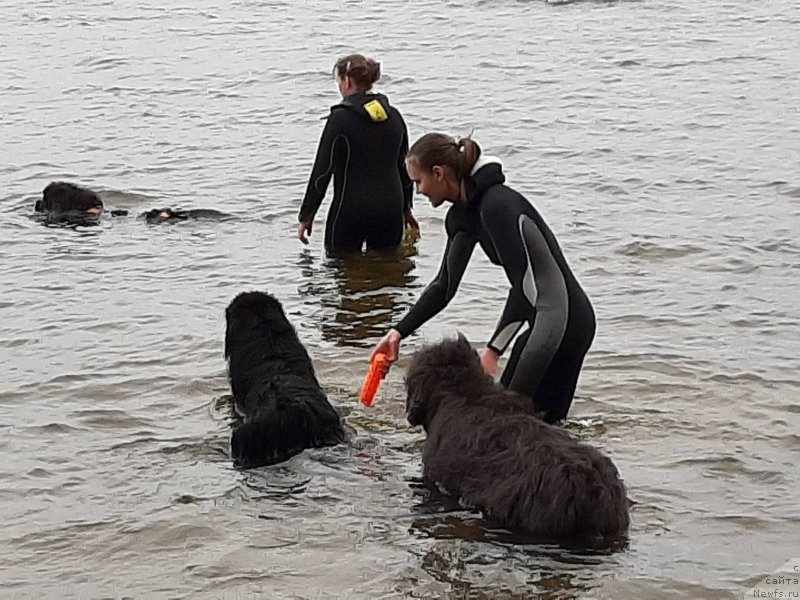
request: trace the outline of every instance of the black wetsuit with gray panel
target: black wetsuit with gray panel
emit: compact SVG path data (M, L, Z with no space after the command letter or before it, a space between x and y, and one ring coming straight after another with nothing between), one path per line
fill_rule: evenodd
M446 215L447 244L440 271L409 312L395 327L404 338L444 308L454 296L476 244L480 245L492 263L503 266L511 286L503 312L495 331L487 345L501 354L525 325L527 330L517 337L500 382L510 389L531 397L538 408L545 411L545 421L554 422L566 417L573 398L583 360L594 338L596 323L591 304L569 267L554 235L535 208L520 194L505 185L505 180L500 163L482 156L465 182L466 202L455 203Z
M405 158L408 148L408 138L406 125L399 111L391 105L384 94L366 92L348 96L339 104L332 107L320 140L313 168L299 215L299 222L313 220L321 204L332 176L334 177L334 195L326 220L325 246L328 251L358 251L365 245L369 249L394 249L402 242L404 228L404 213L411 209L413 188L405 168Z

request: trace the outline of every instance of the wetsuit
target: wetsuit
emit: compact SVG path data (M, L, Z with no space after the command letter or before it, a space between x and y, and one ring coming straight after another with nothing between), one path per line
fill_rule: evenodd
M454 296L477 242L493 263L503 267L512 286L495 332L487 345L501 355L524 324L529 328L517 338L501 378L503 386L531 397L549 423L566 417L572 401L583 360L595 334L595 318L591 304L568 266L554 235L534 207L521 195L504 184L505 179L499 162L481 158L465 182L466 202L455 203L448 211L445 222L448 239L441 267L436 277L409 312L395 328L404 338L444 308Z
M394 249L402 242L404 226L404 213L411 209L413 187L406 171L404 162L408 147L407 127L399 111L390 105L385 95L367 92L348 96L339 104L332 107L322 134L313 168L299 215L299 222L312 221L325 195L331 176L334 176L334 196L326 221L325 246L327 251L358 251L365 242L368 249Z

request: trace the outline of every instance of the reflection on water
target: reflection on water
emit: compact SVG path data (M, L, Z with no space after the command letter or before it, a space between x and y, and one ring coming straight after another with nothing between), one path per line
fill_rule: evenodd
M510 564L503 567L507 572L503 578L507 580L504 585L482 586L476 574L493 566L495 559L470 551L465 547L455 548L443 547L430 550L422 557L420 567L435 580L442 583L449 592L446 597L451 598L491 599L500 597L506 599L520 600L534 598L552 600L565 600L584 597L585 593L592 587L580 582L575 575L542 571L528 573L528 577L519 575L525 571L521 569L517 574L512 574Z
M320 266L315 265L313 257L305 250L300 256L298 263L300 273L304 279L298 289L301 295L315 300L323 310L319 325L323 339L339 346L368 347L399 319L413 300L413 294L408 291L417 277L414 273L417 251L417 236L409 235L397 251L387 252L370 251L325 257Z
M629 544L626 536L600 541L596 544L564 541L555 542L505 528L501 523L475 509L461 503L457 497L443 492L435 485L416 480L409 483L412 490L419 502L415 507L421 515L413 520L410 531L420 536L438 539L459 539L467 541L488 542L503 545L528 547L537 549L552 548L580 556L593 556L599 554L609 554L625 549Z
M100 224L100 213L91 213L80 211L66 211L64 212L54 213L36 212L32 215L33 220L49 227L70 227L74 228L81 227L93 227Z
M593 587L587 584L586 572L608 568L628 549L628 539L611 542L601 547L549 543L508 529L477 511L461 504L456 497L443 493L435 486L426 484L418 477L408 481L415 500L413 511L416 515L410 523L409 533L424 543L425 550L419 552L420 567L447 590L447 597L470 598L527 598L570 599L583 597ZM490 572L493 585L484 585Z

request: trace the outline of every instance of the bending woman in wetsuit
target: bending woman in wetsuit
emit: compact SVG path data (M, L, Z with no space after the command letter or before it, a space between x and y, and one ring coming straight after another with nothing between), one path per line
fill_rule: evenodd
M414 228L419 227L411 213L413 188L406 171L404 161L408 146L407 128L399 111L391 106L386 96L372 91L372 85L380 78L380 63L356 54L339 59L333 69L343 101L332 107L320 140L313 168L299 215L298 237L304 243L308 243L306 235L310 235L314 218L325 195L331 176L334 176L334 195L326 221L325 246L328 252L359 251L365 243L368 249L392 250L402 242L405 223Z
M591 304L568 266L554 235L535 208L521 195L504 184L505 178L498 160L482 156L480 147L470 139L455 140L447 135L432 133L424 136L411 147L406 160L409 174L419 193L426 195L435 208L446 202L453 203L446 216L447 243L441 267L437 275L405 317L380 341L373 353L386 352L390 361L397 359L400 342L445 307L454 296L476 244L480 245L492 263L503 267L511 286L501 318L481 357L484 370L492 375L496 372L499 357L523 327L528 327L516 340L501 379L504 386L530 397L549 423L566 418L572 401L583 360L595 334L595 318Z

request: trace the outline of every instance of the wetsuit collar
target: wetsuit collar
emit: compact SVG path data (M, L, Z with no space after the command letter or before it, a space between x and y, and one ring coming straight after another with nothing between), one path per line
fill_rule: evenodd
M470 176L474 176L479 169L488 164L497 164L502 168L502 163L500 159L494 156L490 156L482 154L478 159L470 172Z
M390 110L390 104L386 96L371 89L364 92L358 92L347 96L338 104L332 107L332 110L342 107L349 109L359 115L363 118L378 123L385 121L389 118Z
M502 163L498 158L490 156L481 155L475 164L469 176L464 180L464 189L467 202L471 202L476 197L480 196L489 188L495 185L505 183L505 177L502 171Z

